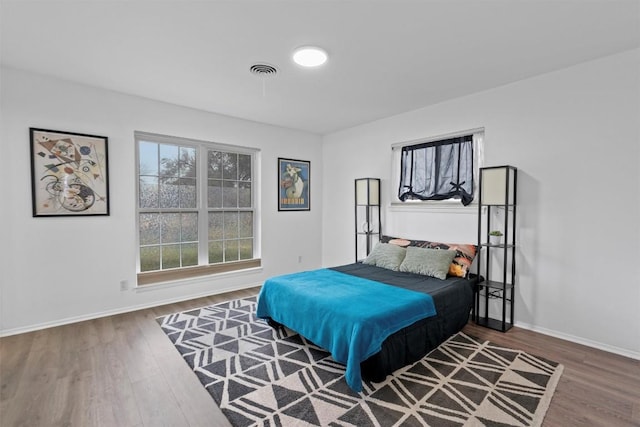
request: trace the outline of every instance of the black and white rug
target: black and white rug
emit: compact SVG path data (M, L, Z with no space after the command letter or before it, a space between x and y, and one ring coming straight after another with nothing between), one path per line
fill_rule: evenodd
M292 331L277 332L255 316L256 297L252 297L170 315L158 319L159 324L226 416L234 426L430 426L537 426L541 424L563 370L562 365L520 351L502 347L459 333L413 365L400 369L380 383L364 382L362 393L354 393L344 382L344 366L334 361L329 354Z

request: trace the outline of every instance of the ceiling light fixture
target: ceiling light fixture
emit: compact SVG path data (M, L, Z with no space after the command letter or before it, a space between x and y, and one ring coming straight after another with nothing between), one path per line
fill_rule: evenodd
M318 47L310 46L303 46L296 49L293 54L293 60L298 64L305 67L316 67L321 65L326 62L328 57L327 52L323 49Z

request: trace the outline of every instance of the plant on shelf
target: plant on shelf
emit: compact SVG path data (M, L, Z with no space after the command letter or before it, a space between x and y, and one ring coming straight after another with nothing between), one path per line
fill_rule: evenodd
M489 232L489 240L491 244L500 244L503 234L501 231L497 230L493 230Z

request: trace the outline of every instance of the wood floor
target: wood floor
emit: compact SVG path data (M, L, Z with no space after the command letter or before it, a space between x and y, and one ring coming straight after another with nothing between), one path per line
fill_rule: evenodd
M220 427L230 425L215 404L155 322L155 317L251 295L257 292L255 288L247 290L193 300L4 338L0 338L0 426L213 426ZM640 426L640 361L630 359L517 328L503 334L469 324L465 329L467 333L562 363L565 368L543 426Z

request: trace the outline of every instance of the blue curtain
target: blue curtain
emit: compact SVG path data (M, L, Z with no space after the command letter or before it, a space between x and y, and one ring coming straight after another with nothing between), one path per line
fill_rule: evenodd
M466 136L402 147L401 160L401 173L398 197L402 201L414 199L423 200L443 200L451 198L459 198L465 207L473 201L473 135Z

